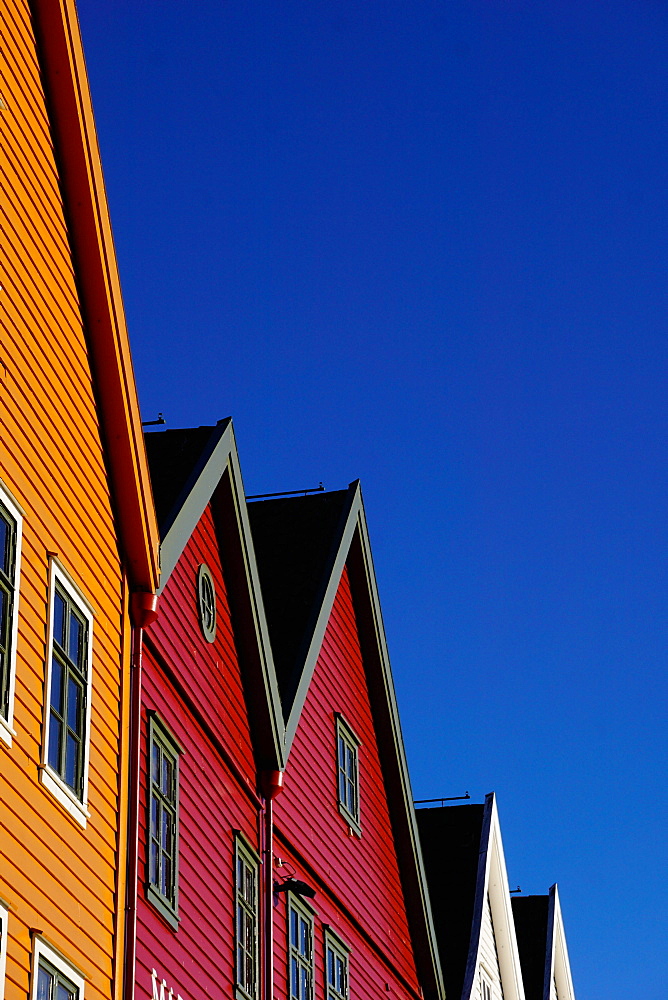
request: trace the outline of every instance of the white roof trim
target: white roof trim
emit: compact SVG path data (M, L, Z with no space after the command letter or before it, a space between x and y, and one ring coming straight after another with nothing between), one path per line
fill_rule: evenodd
M481 933L488 894L497 951L502 988L504 1000L525 1000L518 949L512 912L508 881L498 815L494 793L486 795L485 801L471 939L462 995L462 1000L472 1000L481 965Z
M552 1000L552 982L555 982L559 1000L575 1000L573 985L557 884L549 889L548 929L547 937L546 973L544 987L544 1000Z

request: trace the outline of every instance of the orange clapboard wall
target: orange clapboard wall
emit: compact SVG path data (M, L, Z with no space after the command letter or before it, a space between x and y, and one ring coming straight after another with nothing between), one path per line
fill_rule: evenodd
M85 1000L121 996L127 766L128 691L130 630L127 608L129 589L155 590L157 575L157 530L146 469L138 408L74 6L70 0L1 0L0 21L3 43L0 59L0 153L2 242L0 264L0 484L24 514L12 745L0 740L0 900L9 908L5 1000L25 1000L31 988L31 959L36 933L85 976ZM55 559L94 610L87 826L76 821L41 782L50 563Z

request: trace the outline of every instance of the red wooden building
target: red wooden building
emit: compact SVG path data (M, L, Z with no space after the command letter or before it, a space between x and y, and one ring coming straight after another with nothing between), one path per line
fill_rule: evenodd
M136 995L199 998L369 1000L383 994L408 1000L444 997L359 484L339 492L246 504L230 420L213 427L146 435L161 538L160 615L146 634L143 659L142 740L136 900Z

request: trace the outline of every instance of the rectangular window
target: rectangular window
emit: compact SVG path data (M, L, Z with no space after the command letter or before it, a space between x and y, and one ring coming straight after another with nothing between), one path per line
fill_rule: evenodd
M337 714L336 721L337 768L337 782L339 809L348 823L357 833L361 835L359 799L359 761L358 757L359 741L345 721L341 716Z
M178 827L179 763L180 749L175 740L156 716L152 713L149 718L148 793L148 814L147 833L148 867L147 896L175 930L178 926Z
M41 938L37 938L35 944L35 953L33 969L33 982L31 996L31 1000L83 1000L84 990L84 977L72 966L44 942Z
M327 929L325 939L326 1000L348 1000L349 992L349 949Z
M43 782L78 821L85 826L88 815L86 810L89 745L93 615L82 597L54 561L51 573L46 713Z
M258 878L259 864L257 858L237 836L235 854L235 895L236 983L238 997L256 1000L258 993Z
M20 512L7 493L0 486L0 738L10 746L13 734L12 730L18 618L18 606L22 520Z
M289 951L289 991L290 1000L312 1000L313 994L313 914L295 897L288 894L288 929Z
M492 994L491 985L485 977L481 971L481 996L482 1000L492 1000Z
M8 909L4 904L0 902L0 998L4 997L5 972L6 968L7 940L8 932Z

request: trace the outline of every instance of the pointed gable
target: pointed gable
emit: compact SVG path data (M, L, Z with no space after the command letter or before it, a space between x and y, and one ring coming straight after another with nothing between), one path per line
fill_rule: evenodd
M517 896L512 897L512 907L526 1000L544 1000L545 974L547 947L549 896L545 895Z
M434 920L443 970L445 990L448 998L461 998L471 939L484 807L480 805L470 804L457 806L418 809L416 813Z
M249 503L248 510L258 565L284 715L288 718L292 709L308 651L307 645L315 627L314 617L323 604L322 582L328 580L338 538L337 531L349 491L337 491L320 495L277 499Z
M436 929L444 948L443 965L454 959L457 967L452 976L453 990L449 995L450 1000L525 1000L497 810L494 794L486 795L478 833L479 806L471 805L418 811L418 823L425 838L425 858L430 888L436 896L437 888L446 893L450 884L460 895L443 906ZM459 844L458 852L439 851L439 842L446 846L453 840ZM459 942L452 957L448 951L448 932ZM462 942L468 932L469 938L464 966ZM455 929L458 906L461 913L462 929ZM478 810L478 817L466 818L466 811ZM466 848L467 825L473 839ZM458 872L460 864L468 869L468 873ZM475 864L476 872L473 885L472 870ZM423 812L433 814L423 819Z
M546 964L546 981L549 976L550 993L545 992L545 1000L571 1000L575 1000L575 996L558 889L556 884L549 889L548 922Z
M290 753L284 791L275 804L276 828L291 845L302 844L301 850L329 888L385 952L391 953L404 979L415 989L418 985L399 867L381 762L352 597L348 570L344 568ZM337 719L342 719L358 743L359 793L359 833L350 827L351 820L339 810L337 782Z
M525 989L526 1000L574 1000L575 995L573 986L557 885L555 884L546 895L513 898L512 905Z
M347 490L305 498L250 503L250 514L267 617L278 631L275 645L286 730L287 790L294 767L310 784L321 773L320 793L312 799L317 816L327 795L326 821L345 836L348 825L336 807L336 725L347 728L352 742L360 739L360 841L351 822L346 849L360 852L356 868L347 871L375 871L379 878L370 894L376 908L376 921L384 922L383 906L400 906L407 913L411 947L425 996L441 996L442 984L413 811L411 793L360 488L356 481ZM385 837L390 853L389 868L376 870L378 857L365 854L375 835ZM371 826L367 836L361 769L365 763L374 775L366 805ZM277 809L288 810L291 803L290 791L279 798ZM327 841L327 851L337 852L338 839ZM387 889L394 901L375 899ZM314 831L310 839L316 854L318 837ZM364 888L355 898L364 908ZM333 874L336 866L321 859ZM331 815L332 795L336 810ZM297 801L291 802L297 816Z
M195 573L195 559L205 563L208 550L219 564L218 572L229 605L230 639L238 655L252 731L255 766L259 769L281 768L283 761L283 722L266 620L263 607L232 422L228 417L214 426L148 433L145 437L160 528L161 598L169 609L172 628L179 631L178 598L194 601L194 581L187 578ZM153 634L160 635L159 625Z

